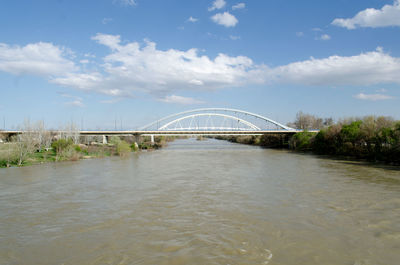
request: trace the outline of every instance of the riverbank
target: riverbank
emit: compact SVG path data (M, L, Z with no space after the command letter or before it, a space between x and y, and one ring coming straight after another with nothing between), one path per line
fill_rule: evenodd
M75 161L83 159L99 158L111 156L117 156L124 157L128 155L132 152L139 152L144 150L149 151L158 149L167 145L167 143L175 139L171 137L154 137L154 143L150 142L150 137L144 137L139 144L128 139L123 139L113 136L108 144L104 144L97 142L93 142L86 144L81 143L75 144L71 138L67 139L61 139L53 141L48 147L39 148L33 145L31 148L25 143L21 142L16 142L0 143L0 168L19 166L27 166L52 162L71 161Z
M297 152L306 152L336 158L351 160L365 161L379 163L383 163L395 166L400 166L400 122L388 127L377 127L367 130L365 122L361 121L356 121L349 124L337 124L321 130L317 133L304 131L295 134L291 136L287 135L237 136L219 136L214 138L224 140L236 143L254 145L269 148L273 148L288 149Z

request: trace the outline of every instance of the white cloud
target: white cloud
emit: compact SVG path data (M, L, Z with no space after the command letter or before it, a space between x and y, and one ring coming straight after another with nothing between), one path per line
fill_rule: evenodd
M242 37L239 36L231 35L229 36L231 40L238 40Z
M69 98L73 100L72 101L66 102L65 101L64 105L71 106L80 107L84 107L85 105L83 103L83 99L80 97L75 96L64 93L60 95L65 98Z
M218 13L211 17L212 20L216 23L222 25L226 27L234 27L238 22L238 21L235 16L234 16L228 12L223 12L225 13Z
M392 5L385 5L380 9L368 8L358 13L352 18L347 19L339 18L334 19L332 23L334 25L347 28L348 29L354 29L358 27L370 27L375 28L379 27L396 26L400 26L400 0L396 0Z
M88 64L89 62L89 60L85 59L78 61L82 64Z
M120 37L111 35L97 34L93 39L111 49L110 53L104 59L101 72L89 72L71 73L52 79L52 83L87 91L93 91L114 96L128 96L140 92L150 93L156 95L169 93L180 90L210 90L230 86L237 86L247 82L248 76L255 71L252 60L244 56L231 57L222 53L213 59L203 55L199 55L197 49L191 49L184 51L171 49L165 51L157 49L155 43L146 40L144 47L137 42L121 44Z
M212 4L212 6L208 8L208 11L212 11L214 10L223 8L226 4L227 3L223 0L215 0Z
M382 94L368 94L360 93L358 94L353 97L362 100L376 101L380 100L384 100L393 99L393 97L391 96L386 95Z
M163 98L159 99L159 101L167 103L180 104L185 105L202 104L205 102L198 100L194 99L190 97L186 97L174 95L170 95L172 96L167 96Z
M79 107L83 107L85 106L81 100L75 99L77 100L75 100L68 102L64 103L65 105L70 106Z
M66 72L71 72L77 69L73 61L66 58L70 52L66 49L54 45L51 43L39 42L20 47L22 46L10 46L0 42L0 71L2 71L14 74L29 74L49 77L47 76L61 75Z
M197 49L190 49L186 51L174 50L158 50L155 43L147 41L143 47L137 41L121 45L119 38L98 34L96 39L99 43L103 43L111 49L111 53L104 57L102 72L84 73L70 73L65 76L52 79L54 83L87 91L92 91L118 97L131 96L138 92L149 93L157 97L164 95L188 90L197 91L213 90L228 87L237 87L252 84L270 84L284 83L309 86L368 85L391 83L400 84L400 58L390 56L380 48L375 51L368 52L352 56L340 56L336 55L325 58L305 60L271 68L261 64L254 64L250 58L243 56L232 57L221 53L213 59L203 55L199 55ZM103 41L112 39L117 41Z
M95 58L96 56L93 54L89 53L85 53L84 56L85 57Z
M198 19L191 16L190 16L188 20L187 21L194 23L198 21Z
M92 73L67 73L66 75L52 79L51 82L54 83L64 86L66 86L88 91L93 89L94 86L103 80L103 78L101 74L96 72Z
M90 62L94 70L89 70L85 67L78 68L72 60L68 59L61 48L48 43L29 44L23 47L0 44L0 71L16 74L34 74L48 78L51 83L84 91L103 94L119 98L130 97L140 93L146 93L158 98L168 95L175 95L183 91L207 91L231 87L238 87L256 84L272 85L284 83L288 84L325 87L342 85L349 86L365 86L377 84L400 84L400 58L392 56L379 47L374 51L367 52L352 56L342 56L336 55L318 59L313 58L275 67L269 67L263 64L256 64L249 58L245 56L231 56L221 53L212 58L202 54L198 50L193 48L185 51L173 49L165 50L157 49L155 42L147 41L143 44L136 42L121 42L120 36L116 35L97 34L92 39L110 49L108 54L102 58L103 64L98 64L94 61ZM85 59L75 58L85 64ZM82 58L89 58L92 56L82 56ZM379 94L386 94L383 92L375 92Z
M237 4L233 6L232 5L232 10L241 9L245 8L245 3L239 3Z
M135 6L137 4L135 0L114 0L113 3L116 4L120 4L126 6Z
M102 34L99 33L95 35L97 36L92 37L91 39L96 41L101 44L106 46L114 50L115 50L119 47L120 39L120 35L116 35Z
M321 36L316 38L317 40L321 40L326 41L331 39L331 36L327 34L325 34L321 35Z
M304 33L302 32L296 32L296 36L299 37L303 37L304 35Z
M268 70L269 79L279 82L307 85L329 86L342 85L369 85L383 83L395 83L400 84L400 58L390 56L389 54L383 52L382 48L377 48L376 51L369 52L347 57L334 55L327 58L317 59L312 58L308 60L291 63L290 64L274 68Z
M113 20L112 18L103 18L102 23L103 24L107 24Z

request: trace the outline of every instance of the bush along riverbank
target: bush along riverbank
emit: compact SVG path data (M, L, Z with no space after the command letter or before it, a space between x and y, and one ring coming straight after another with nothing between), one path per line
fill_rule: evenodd
M128 137L119 137L115 136L111 137L108 144L104 144L94 141L90 141L77 137L66 137L59 139L54 139L43 143L36 137L40 134L32 134L31 137L23 136L16 138L11 141L0 144L0 167L23 166L52 162L65 161L76 161L82 159L97 158L101 157L114 156L126 157L132 152L144 150L148 151L161 148L174 139L171 137L154 137L155 143L150 143L150 137L142 137L141 142L138 144ZM85 144L78 142L87 142Z
M321 130L317 133L304 132L295 134L289 142L289 147L294 150L301 151L311 151L317 154L352 157L359 159L365 159L369 161L380 161L396 165L400 165L400 122L381 124L375 120L367 119L354 121L349 124L337 124Z
M249 136L220 136L215 138L238 143L254 145L271 148L284 148L302 152L312 152L316 154L345 157L352 159L361 159L373 162L383 162L395 165L400 165L400 122L384 117L377 117L369 116L362 119L352 119L339 122L321 129L318 133L305 131L297 133L291 136L275 135Z

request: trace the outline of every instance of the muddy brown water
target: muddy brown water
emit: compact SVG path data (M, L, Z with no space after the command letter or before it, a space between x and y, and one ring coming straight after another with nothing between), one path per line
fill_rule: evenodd
M383 265L400 264L400 170L330 159L278 150L272 150L214 140L197 141L193 138L171 142L168 147L158 151L135 154L123 160L117 157L41 165L19 168L0 169L0 264L288 264L305 265L316 264Z

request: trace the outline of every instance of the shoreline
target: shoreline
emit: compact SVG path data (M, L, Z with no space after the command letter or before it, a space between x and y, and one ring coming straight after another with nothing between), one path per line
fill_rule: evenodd
M29 152L27 151L23 158L21 152L27 150L21 150L21 148L17 142L0 143L0 168L23 167L50 163L59 162L84 160L116 156L125 157L135 152L152 151L165 147L167 143L174 140L174 138L168 137L156 137L154 143L151 143L146 137L139 145L135 142L129 143L117 137L115 137L112 142L105 144L94 142L87 144L74 144L71 139L61 139L52 142L51 147L39 149L35 149Z
M218 140L223 140L228 141L233 143L249 145L254 146L258 146L262 148L279 150L280 149L290 151L294 153L301 154L308 154L323 158L327 158L333 160L341 160L346 161L361 162L370 165L380 165L389 167L393 167L395 169L400 170L400 163L382 160L372 160L365 157L359 157L354 155L338 154L326 154L317 152L311 148L303 149L297 149L290 145L290 138L286 141L275 140L269 141L262 141L260 136L252 136L248 137L238 136L216 136L218 137L211 137ZM270 137L270 138L274 138L274 136ZM296 133L293 137L297 135Z

